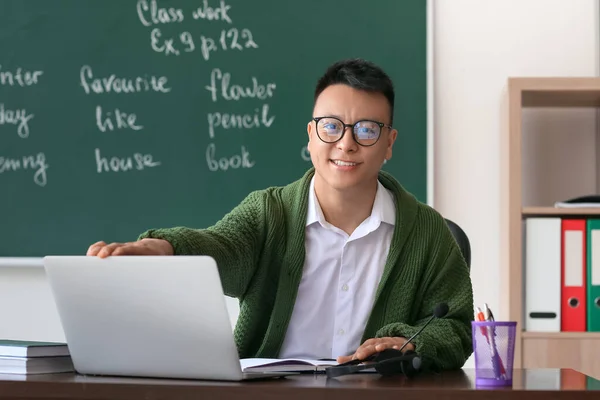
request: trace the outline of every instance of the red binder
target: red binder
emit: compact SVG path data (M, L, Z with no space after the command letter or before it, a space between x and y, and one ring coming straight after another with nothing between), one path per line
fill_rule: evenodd
M587 376L572 369L561 369L560 372L561 383L560 390L586 390L587 382Z
M586 219L563 219L561 227L561 331L580 332L586 331L586 277L587 273L586 264Z

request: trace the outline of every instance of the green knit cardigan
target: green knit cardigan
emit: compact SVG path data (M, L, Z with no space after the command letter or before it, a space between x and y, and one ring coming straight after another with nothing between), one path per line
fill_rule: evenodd
M293 310L305 259L305 232L309 185L314 172L312 167L302 178L284 187L273 187L251 193L237 206L213 226L202 230L180 227L148 230L138 238L160 238L171 242L176 255L210 255L216 260L225 294L239 299L240 311L234 334L240 358L251 357L277 358ZM427 321L438 303L447 302L449 311L445 318L434 320L414 341L417 352L421 355L424 369L440 370L461 368L472 352L471 322L473 318L473 295L469 269L442 216L430 207L419 202L388 173L380 171L379 181L395 195L396 220L391 246L382 277L377 289L375 301L361 341L376 337L410 337ZM320 298L314 298L315 307L320 307Z

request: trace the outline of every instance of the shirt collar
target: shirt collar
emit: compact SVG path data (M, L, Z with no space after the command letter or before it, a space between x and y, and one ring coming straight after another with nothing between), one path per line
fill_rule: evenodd
M395 216L396 212L394 200L393 196L391 191L385 188L382 183L378 181L378 185L375 199L371 215L371 217L380 221L391 225L395 225Z
M306 227L316 222L320 222L322 226L325 221L325 219L320 206L314 190L314 175L310 182L308 204L308 211L307 216Z
M378 180L376 195L370 217L375 223L384 222L391 225L395 225L395 216L396 212L394 200L392 193L383 186ZM326 221L314 190L314 175L311 179L309 190L308 206L306 226L310 225L317 222L324 226L330 225Z

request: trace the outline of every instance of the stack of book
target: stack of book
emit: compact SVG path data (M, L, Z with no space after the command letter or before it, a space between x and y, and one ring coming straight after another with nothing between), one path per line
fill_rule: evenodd
M72 372L74 369L67 345L63 343L31 341L5 340L0 340L0 374L32 374L53 373Z

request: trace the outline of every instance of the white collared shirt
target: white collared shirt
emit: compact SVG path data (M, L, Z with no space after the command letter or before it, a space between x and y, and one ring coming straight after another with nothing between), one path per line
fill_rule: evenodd
M361 339L374 302L375 296L389 251L395 223L395 206L393 194L379 182L371 215L361 223L350 236L342 230L328 223L325 219L314 190L314 176L310 184L305 244L306 256L301 280L296 300L286 334L278 358L306 358L310 359L333 358L344 355L351 355L361 344Z

